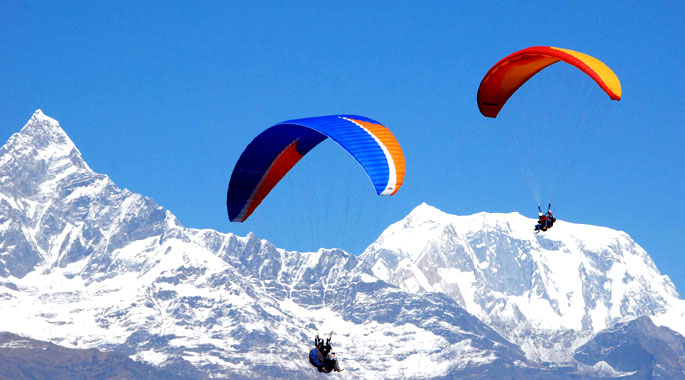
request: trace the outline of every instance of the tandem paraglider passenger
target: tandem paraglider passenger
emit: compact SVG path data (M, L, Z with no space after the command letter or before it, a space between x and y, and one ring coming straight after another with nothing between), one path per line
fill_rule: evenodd
M540 232L541 231L547 231L547 216L541 212L538 213L539 218L534 230L536 234Z
M330 343L331 337L327 338L325 342L316 334L315 341L315 348L310 351L309 358L310 363L317 368L318 372L329 373L333 371L337 372L341 372L344 370L340 368L339 360L336 356L335 352L331 352L331 347Z

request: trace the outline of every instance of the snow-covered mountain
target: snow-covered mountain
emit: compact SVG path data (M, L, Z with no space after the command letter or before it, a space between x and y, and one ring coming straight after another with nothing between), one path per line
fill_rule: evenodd
M529 358L536 361L565 362L571 360L574 350L596 333L620 321L643 315L654 315L655 322L685 335L685 306L668 277L660 273L647 253L625 233L601 227L568 223L560 220L547 233L533 234L536 220L524 217L517 213L505 214L481 213L469 216L450 215L423 203L402 220L390 226L360 257L377 277L410 292L440 292L446 294L509 340L521 346Z
M309 253L287 252L251 235L246 237L184 228L173 215L148 198L118 188L107 176L94 173L57 122L37 110L29 122L0 149L0 285L0 323L4 330L73 348L98 348L122 352L135 359L168 367L188 362L210 375L231 378L313 378L316 374L305 358L315 331L336 331L335 341L347 369L343 378L390 378L431 377L463 372L487 365L490 371L505 366L516 369L516 363L525 363L524 353L446 297L436 293L426 296L406 293L381 281L361 268L358 258L336 249Z
M0 150L0 330L73 348L113 351L181 375L191 366L214 378L242 379L285 378L311 379L320 378L305 358L315 332L335 331L333 342L346 371L335 376L344 379L475 378L492 379L567 379L620 376L639 372L613 368L609 357L594 363L587 355L573 359L573 348L592 341L593 335L618 320L626 324L630 316L659 314L653 321L682 332L682 303L669 280L660 275L647 255L623 233L595 227L556 223L555 230L543 236L532 237L529 220L517 215L481 214L469 217L450 216L423 204L389 229L359 258L336 249L313 252L284 251L251 234L245 237L183 227L174 215L148 198L117 187L107 176L93 172L57 122L38 111ZM659 363L672 363L673 374L685 367L669 350L661 355ZM667 329L654 335L666 342L679 342L677 333ZM539 361L562 358L552 367ZM585 307L574 313L571 304ZM569 229L555 240L554 233Z

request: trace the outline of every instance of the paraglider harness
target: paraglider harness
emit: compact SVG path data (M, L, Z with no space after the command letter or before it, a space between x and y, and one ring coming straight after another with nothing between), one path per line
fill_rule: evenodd
M540 231L547 231L547 229L552 228L554 223L556 220L551 211L551 203L549 203L547 213L543 214L540 206L538 204L538 209L541 215L542 215L538 221L538 225L536 227L536 233Z
M330 341L332 337L327 338L325 342L316 334L315 341L315 348L310 351L309 356L309 360L312 365L316 367L319 372L328 373L332 372L334 370L335 362L327 357L330 352L331 348Z

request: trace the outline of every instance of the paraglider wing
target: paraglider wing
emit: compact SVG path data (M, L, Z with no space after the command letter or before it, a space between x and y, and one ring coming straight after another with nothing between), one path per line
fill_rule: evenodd
M399 144L388 129L376 121L362 116L346 115L325 116L284 121L269 128L256 137L244 150L234 168L229 184L226 203L230 221L239 222L245 221L273 188L298 161L319 143L330 137L354 157L367 173L379 195L393 195L402 185L404 174L404 157Z
M543 69L557 62L562 61L572 65L589 75L612 100L621 100L621 85L619 79L611 69L602 62L595 58L585 54L571 50L553 47L538 46L528 48L515 52L496 63L486 74L482 80L477 95L477 100L480 111L484 116L495 118L511 95L517 91L526 81Z

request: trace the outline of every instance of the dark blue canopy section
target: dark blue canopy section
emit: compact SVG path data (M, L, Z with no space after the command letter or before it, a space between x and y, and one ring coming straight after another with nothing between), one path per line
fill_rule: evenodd
M232 173L227 193L227 207L229 218L233 222L239 216L245 207L249 207L248 203L254 196L256 190L269 169L284 149L297 140L296 150L302 156L328 137L312 129L294 124L277 124L257 136L247 147L240 157Z

